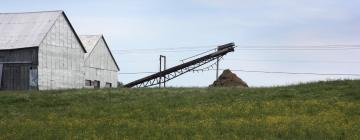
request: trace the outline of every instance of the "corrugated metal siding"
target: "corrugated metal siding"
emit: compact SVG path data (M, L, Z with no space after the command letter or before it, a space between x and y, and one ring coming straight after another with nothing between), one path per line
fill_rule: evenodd
M0 13L0 49L10 49L25 48L30 47L39 46L42 40L45 36L54 23L57 18L63 11L48 11L46 12L41 12L19 13Z
M105 87L105 83L108 82L112 83L112 87L116 87L118 79L117 78L117 71L118 73L117 67L112 58L110 52L109 52L103 39L101 37L99 41L96 45L90 53L88 57L85 60L85 65L86 69L85 74L85 79L90 80L97 80L101 82L99 87Z
M58 17L56 22L41 44L39 48L39 65L38 69L39 77L39 90L58 89L80 88L84 87L84 53L81 46L79 41L76 39L76 35L71 29L69 24L63 15Z

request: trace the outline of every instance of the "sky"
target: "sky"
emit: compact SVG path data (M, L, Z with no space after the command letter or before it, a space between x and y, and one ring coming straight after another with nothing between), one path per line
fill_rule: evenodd
M326 47L330 45L336 45L342 47L351 45L360 47L360 19L359 0L233 0L184 0L180 1L170 0L109 0L105 1L95 0L78 1L72 0L60 0L56 1L42 0L2 0L0 7L1 13L12 12L43 11L54 10L64 10L73 26L79 35L88 34L103 34L116 59L120 68L119 81L126 83L133 81L148 75L149 74L120 74L132 72L156 72L159 68L159 55L167 55L167 68L181 63L179 60L233 41L238 46L234 52L226 55L220 63L220 68L225 69L259 71L276 71L310 73L345 73L360 74L360 49L356 48L347 49L321 50L271 50L243 49L256 47L267 48L312 48ZM359 79L360 77L350 76L329 76L273 74L265 73L254 73L233 71L252 87L285 85L322 80L345 79ZM205 72L191 72L168 82L168 86L182 86L193 87L210 85L215 79L215 71L207 71ZM195 48L190 51L162 52L158 51L141 51L141 49L156 49L158 48Z

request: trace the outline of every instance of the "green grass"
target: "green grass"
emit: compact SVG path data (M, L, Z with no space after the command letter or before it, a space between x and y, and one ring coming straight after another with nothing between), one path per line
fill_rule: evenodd
M346 80L339 81L320 82L283 87L242 89L234 88L181 88L159 89L119 89L87 90L45 91L38 92L34 91L0 91L0 139L135 139L248 139L360 139L360 80Z

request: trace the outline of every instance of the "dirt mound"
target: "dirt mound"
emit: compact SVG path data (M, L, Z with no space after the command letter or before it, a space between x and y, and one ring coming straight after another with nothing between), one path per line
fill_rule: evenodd
M235 74L230 71L230 70L227 69L223 71L223 72L215 82L211 85L209 86L212 87L248 87L248 85L241 79Z

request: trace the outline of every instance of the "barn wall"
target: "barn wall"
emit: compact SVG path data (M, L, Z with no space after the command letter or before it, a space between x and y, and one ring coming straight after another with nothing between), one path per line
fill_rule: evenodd
M100 81L100 88L104 88L106 83L107 82L111 83L113 88L117 86L117 71L111 71L102 69L86 67L86 74L85 79L88 80L94 81L95 80Z
M39 78L39 90L57 89L61 89L82 88L84 85L84 68L83 70L84 59L83 57L84 53L80 44L66 19L65 19L64 15L60 15L54 25L41 44L39 48L39 66L38 70Z
M86 68L85 75L85 79L88 80L96 80L100 81L100 87L105 87L105 83L107 82L112 83L112 86L115 87L117 86L117 74L118 70L114 61L112 58L110 53L106 46L106 45L103 39L101 38L93 50L85 60L85 70Z

